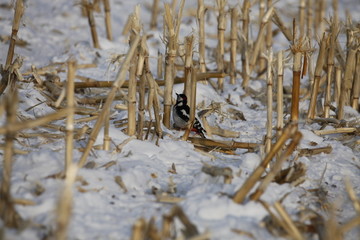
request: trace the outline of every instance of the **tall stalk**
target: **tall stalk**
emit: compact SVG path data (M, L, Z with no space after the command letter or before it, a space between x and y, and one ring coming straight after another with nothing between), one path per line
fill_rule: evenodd
M331 86L333 82L334 74L334 62L335 50L336 44L335 46L337 36L339 31L338 24L338 23L333 20L332 24L331 25L331 31L329 47L328 55L327 60L327 82L325 94L324 111L324 116L325 118L329 118L330 113L331 97Z
M93 4L89 3L89 1L86 1L86 5L85 7L88 18L88 22L90 27L92 39L94 47L95 48L100 48L100 46L97 33L95 20L93 12L94 11L94 7Z
M235 84L236 80L236 67L237 47L237 41L238 29L237 25L238 21L238 11L236 7L235 7L231 9L231 35L230 39L231 43L230 62L230 82L231 84Z
M66 87L67 105L69 112L66 122L66 144L65 165L65 171L68 171L67 170L72 163L73 154L73 150L74 120L75 105L74 92L74 81L76 69L76 63L74 59L70 59L68 62L68 66L67 83Z
M320 81L322 70L323 72L323 66L325 62L326 56L326 40L327 38L324 33L322 40L320 42L320 48L319 52L315 69L315 72L310 101L308 113L307 117L312 120L315 116L315 110Z
M204 0L198 0L197 18L199 29L199 56L200 72L206 72L205 55L205 13Z
M191 97L190 95L191 93L191 78L192 64L193 66L192 60L192 56L193 52L192 50L194 37L192 35L185 38L185 70L184 68L185 75L184 92L186 96Z
M174 26L174 20L173 13L169 4L165 4L165 12L164 16L166 28L167 50L166 54L165 65L165 81L164 102L164 111L163 122L166 127L170 129L170 121L172 101L172 93L174 81L174 61L176 56L177 50L177 42L180 25L184 4L184 0L182 0L180 6L179 15L178 13L177 20Z
M113 40L112 28L111 23L111 9L109 0L103 0L104 4L105 16L105 21L106 31L107 39L111 41Z
M277 140L281 135L284 124L283 121L283 82L284 74L283 55L283 51L279 51L277 57L277 74L278 72L277 79L277 128L276 126L277 132Z
M242 71L242 77L243 79L242 86L245 90L248 87L248 83L250 78L249 73L249 55L248 51L249 47L248 48L249 33L249 29L250 15L249 17L250 1L248 0L244 0L242 8L242 14L243 18L242 31L243 33L241 51Z
M127 133L130 137L136 134L136 94L137 78L136 80L137 65L138 49L137 49L131 60L130 65L129 72L129 76L128 99L128 126ZM132 19L132 24L131 26L132 30L130 36L129 43L130 45L137 36L136 33L139 33L141 29L140 20L140 10L139 5L137 5L131 19Z
M356 55L356 66L354 80L352 91L352 107L356 110L360 109L359 108L359 104L360 86L360 51L358 51Z
M273 93L273 84L272 67L273 53L271 47L268 54L268 58L267 79L267 122L266 126L267 132L266 131L265 151L267 155L270 151L271 149L272 129L272 114L273 96L272 91Z
M337 115L337 119L341 120L342 119L344 118L344 106L350 104L350 91L352 87L354 74L355 65L356 55L357 50L353 48L348 49L348 53L346 61L346 66L344 74L344 78L342 82L341 83L341 94L340 96L338 110Z
M133 40L132 44L120 69L118 73L111 89L108 95L102 110L93 128L91 133L86 147L82 155L78 164L80 168L84 165L93 145L99 132L102 125L103 125L105 116L105 112L110 108L111 104L115 97L115 95L119 88L124 84L127 70L128 70L131 60L134 54L140 40L140 36L138 34L137 37Z
M292 92L291 111L291 121L296 122L298 121L299 117L299 111L300 91L300 82L301 70L302 62L301 64L302 57L302 53L300 52L296 52L294 53L293 70L293 83Z
M216 1L219 13L218 14L218 27L217 25L218 32L217 37L218 35L217 55L217 70L220 72L224 71L224 56L225 50L224 45L225 39L226 19L226 15L225 10L226 0L218 0ZM224 78L218 78L218 88L219 90L223 90L224 80Z
M5 226L13 228L19 228L22 222L22 220L20 216L17 212L13 203L11 193L11 179L13 159L14 149L14 143L16 132L10 129L12 125L16 124L16 114L18 103L18 97L16 91L10 91L8 95L4 97L5 102L6 118L7 128L5 134L5 146L3 160L2 176L0 188L0 218L2 219Z

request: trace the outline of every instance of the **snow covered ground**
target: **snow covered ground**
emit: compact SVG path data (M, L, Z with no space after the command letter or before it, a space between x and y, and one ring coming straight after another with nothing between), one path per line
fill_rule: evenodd
M263 152L259 150L254 152L238 149L235 156L212 152L212 157L197 152L191 143L177 140L184 133L171 129L164 129L165 135L156 146L155 140L131 140L122 148L121 152L96 150L87 159L96 163L95 168L80 168L78 174L82 180L75 183L73 212L69 229L69 239L130 239L133 222L142 217L148 220L154 216L156 225L161 228L162 216L170 212L174 204L158 202L152 192L154 188L165 192L174 188L168 185L172 182L177 186L173 196L184 199L178 204L201 233L209 232L210 239L279 239L269 232L261 221L269 214L260 202L248 201L244 204L237 204L230 198L241 186L263 158ZM141 6L141 16L145 32L154 36L149 39L151 71L156 74L156 59L158 50L164 53L166 49L161 41L162 29L149 30L151 1L127 1L111 0L114 41L107 41L102 13L95 14L101 49L93 49L87 19L81 16L80 8L75 1L47 0L25 1L26 8L18 36L28 44L23 47L16 47L15 53L24 57L23 73L33 65L39 68L55 62L65 62L72 56L80 63L96 63L98 67L78 70L76 74L99 80L113 80L120 66L109 62L113 56L126 53L128 48L127 37L120 35L128 17L138 2ZM342 224L355 217L356 213L346 191L344 182L347 178L360 198L360 155L358 146L349 147L342 134L318 136L313 131L321 128L318 123L308 124L301 118L299 128L303 136L299 148L332 147L332 153L298 157L296 161L304 163L307 168L305 181L297 187L287 184L271 183L261 199L270 205L284 197L283 205L294 220L299 210L313 209L327 219L331 214L322 207L334 204L338 223ZM16 205L16 209L29 224L22 230L5 229L1 220L0 229L4 229L4 239L43 239L54 231L58 199L64 180L48 177L64 169L65 138L24 138L18 137L14 146L29 153L14 156L12 179L12 193L14 198L32 200L36 205ZM208 123L241 133L240 137L233 140L244 142L262 143L266 130L266 106L257 98L246 96L240 85L231 86L226 78L224 93L217 93L210 85L198 84L197 103L207 106L213 102L222 103L221 111L208 116ZM20 98L19 115L30 118L41 117L54 111L46 103L38 104L46 100L32 82L21 84L19 91ZM231 168L234 174L231 184L225 184L222 177L212 177L200 171L204 164ZM126 111L115 110L111 124L110 134L113 142L112 148L130 138L117 127L112 123L127 117ZM186 9L196 9L196 1L188 1L180 32L180 40L192 33L197 33L196 20L186 15ZM11 33L13 13L11 9L0 7L0 37L7 36ZM357 0L344 0L340 2L340 16L344 19L344 11L347 7L352 14L354 22L360 20L360 5ZM279 1L275 6L280 9L289 9L286 14L296 13L297 5L291 1ZM280 33L275 39L274 52L287 49L289 44ZM226 111L229 107L242 112L247 121L230 119ZM216 15L210 13L210 24L206 26L207 33L216 33ZM5 63L8 44L5 40L0 43L0 63ZM346 107L346 120L360 119L360 113ZM359 226L345 235L345 239L359 239L360 231ZM285 72L284 84L290 86L292 78L291 65ZM257 91L266 84L263 80L253 80L250 86ZM123 190L113 179L120 175L128 191ZM75 142L75 148L84 147L88 141L84 138ZM206 43L211 49L217 45L216 40L208 39ZM308 100L300 103L301 111L307 111ZM257 16L257 8L255 6L250 16L254 22ZM174 85L174 94L182 91L183 85ZM181 222L176 222L176 233L181 236ZM78 161L82 153L74 150L74 160ZM324 197L314 193L311 189L322 189ZM59 72L61 81L66 80L66 72ZM253 38L258 34L255 26L250 32ZM3 115L0 119L0 126L6 125ZM102 144L102 132L95 144ZM207 5L215 6L215 1L207 1ZM115 163L109 167L102 166L111 161ZM49 132L63 134L59 131L45 129ZM174 163L176 174L170 171ZM238 234L240 230L252 235ZM55 121L59 125L64 125L64 121ZM229 1L232 7L238 1ZM87 123L91 128L96 121ZM81 128L85 123L80 123L75 126ZM38 132L35 128L25 132ZM163 19L159 16L159 27ZM1 135L0 144L5 141ZM285 168L293 163L287 162Z

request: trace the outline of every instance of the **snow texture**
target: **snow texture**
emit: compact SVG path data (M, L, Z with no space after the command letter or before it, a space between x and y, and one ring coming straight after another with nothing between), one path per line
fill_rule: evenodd
M260 162L264 155L262 150L254 152L238 149L235 156L213 152L214 159L197 152L191 143L177 140L184 132L164 128L165 137L155 144L155 140L142 141L134 139L128 142L120 152L94 151L87 160L97 163L94 169L81 168L78 173L84 181L76 181L73 190L74 195L72 216L67 239L130 239L133 222L142 217L148 220L154 216L157 227L161 228L162 215L169 213L173 205L157 202L152 189L168 190L170 178L176 185L174 196L183 198L179 205L201 233L208 231L212 240L251 239L248 235L241 235L231 230L236 229L251 233L255 239L279 239L267 231L261 222L268 213L259 202L249 201L237 205L229 197L237 191ZM106 40L103 12L95 14L101 49L93 49L87 19L81 16L80 8L74 1L52 0L25 1L26 7L18 35L29 44L24 47L16 47L15 54L24 57L23 73L33 65L38 68L57 62L65 62L71 57L75 57L78 64L96 63L98 67L78 70L78 75L100 80L114 80L121 63L111 63L110 59L117 55L126 53L128 49L127 37L120 35L128 16L133 10L136 4L140 3L141 19L145 32L153 35L148 40L151 70L155 75L157 51L166 52L162 39L162 29L149 30L151 1L134 0L130 1L111 0L114 41ZM314 133L321 126L315 123L307 125L302 118L298 127L303 135L299 148L332 147L332 153L298 157L298 161L307 165L306 179L298 188L288 184L271 183L260 199L271 204L285 196L283 205L292 217L302 208L312 209L328 217L319 207L323 202L308 190L322 188L327 194L328 201L337 205L335 211L339 223L343 223L357 215L345 190L344 180L348 178L360 198L360 174L359 147L349 148L339 134L319 136ZM18 138L14 148L30 151L26 154L14 156L11 191L14 198L32 200L36 205L15 205L23 219L29 220L30 225L20 231L4 228L5 239L20 239L25 240L42 239L55 229L55 211L64 180L47 177L64 170L65 143L63 138ZM214 102L221 103L221 111L211 114L207 119L211 125L217 125L222 128L240 132L240 137L235 141L262 143L266 130L266 106L258 99L245 94L239 85L231 86L227 77L224 91L220 95L210 85L198 84L197 93L197 104L203 108ZM22 116L29 118L40 117L55 111L45 103L46 99L32 83L22 83L19 92L20 103L19 110ZM221 167L230 167L235 175L231 184L225 184L222 177L212 177L200 171L204 163ZM110 134L114 145L122 144L128 137L113 122L127 117L126 111L116 110L112 115ZM0 8L0 36L10 35L13 15L12 9ZM347 7L350 11L355 22L360 20L360 5L358 0L343 0L339 3L341 20ZM181 38L197 32L197 22L185 12L180 31ZM297 1L276 1L275 5L287 18L297 11ZM281 33L274 38L274 52L287 49L289 44ZM206 30L209 34L216 33L216 15L210 12ZM232 108L244 113L246 121L228 118L227 108ZM267 84L262 80L253 80L250 86L254 91L260 91ZM5 63L8 43L3 41L0 45L0 62ZM347 120L360 118L360 113L349 108L345 109ZM345 239L359 239L359 227L346 233ZM113 180L120 175L127 188L126 194ZM285 70L284 86L291 86L291 70ZM173 97L182 92L183 84L174 85ZM75 142L75 148L84 147L88 141L84 138ZM218 41L208 38L205 43L211 48L215 48ZM187 1L185 8L196 8L196 1ZM256 5L251 14L252 21L258 18ZM79 160L81 152L74 150L74 162ZM109 169L101 166L111 161L116 162ZM59 72L60 81L66 80L66 72ZM94 145L102 144L103 131ZM255 28L250 31L252 39L258 34ZM176 174L169 172L173 163L176 167ZM0 119L1 126L7 125L3 115ZM176 229L180 235L181 222L177 222ZM42 194L36 194L39 186L45 190ZM239 1L229 1L229 6L235 6ZM47 129L51 133L61 134L60 131ZM215 1L205 1L209 5L215 6ZM209 62L207 67L216 68L214 64ZM64 121L58 120L55 124L64 125ZM329 5L326 17L332 13ZM4 143L4 137L0 135L0 144ZM81 128L85 123L78 123L76 127ZM95 120L86 124L93 127ZM159 27L163 20L159 15ZM224 139L215 135L214 139ZM0 230L4 226L0 220ZM114 103L127 103L122 100ZM237 67L242 68L240 60ZM283 167L291 165L288 161ZM1 149L0 158L4 155ZM80 188L87 191L81 193Z

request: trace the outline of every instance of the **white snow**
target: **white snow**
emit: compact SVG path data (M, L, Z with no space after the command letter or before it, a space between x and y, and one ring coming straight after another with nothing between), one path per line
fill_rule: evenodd
M114 121L126 118L126 111L114 110L110 127L111 151L94 150L87 159L96 163L93 169L83 168L78 171L79 180L75 181L72 215L67 239L130 239L132 227L136 220L142 217L148 221L151 217L155 217L156 226L161 229L162 215L169 213L174 204L157 202L153 188L166 192L169 188L170 178L176 185L175 197L184 198L178 204L201 233L209 232L212 239L252 239L244 235L237 234L233 230L238 229L252 234L255 239L279 239L267 231L260 221L269 214L260 203L252 201L241 204L234 203L230 197L238 190L261 161L263 155L261 149L251 153L241 149L236 151L236 155L229 155L213 152L214 159L197 152L191 143L178 140L183 133L172 129L163 129L168 134L156 144L151 135L144 142L133 138L117 153L114 148L130 137L114 126ZM161 40L163 29L149 30L150 12L146 6L151 6L153 1L131 1L111 0L114 41L110 42L105 37L104 16L103 12L95 14L101 49L93 49L87 18L81 17L80 8L74 1L40 0L25 2L26 7L18 37L30 43L25 47L16 47L15 54L24 57L23 72L28 71L32 64L38 68L57 62L65 62L72 56L80 63L96 63L98 67L78 70L76 74L99 80L113 80L121 63L111 63L111 58L128 51L127 37L120 35L128 17L136 4L140 4L144 32L154 35L149 40L151 72L156 75L156 63L157 51L164 53L165 47ZM320 128L319 124L307 124L301 119L299 128L303 136L299 148L332 147L332 153L298 157L307 167L306 179L298 188L288 184L271 183L260 199L271 204L288 194L282 204L294 219L299 209L310 208L328 218L328 213L319 207L319 199L308 190L325 189L329 202L336 203L337 222L343 223L357 215L345 190L344 180L348 179L360 198L360 159L359 147L350 147L340 135L317 136L313 131ZM32 200L36 205L16 205L16 209L24 220L29 220L29 225L21 231L5 228L0 219L0 232L4 229L4 239L21 239L25 240L42 239L54 231L58 200L64 180L48 177L64 170L65 146L64 138L18 138L14 146L30 153L14 155L11 192L14 198ZM214 102L222 104L222 112L213 113L207 118L210 124L241 133L235 141L262 143L266 130L266 106L257 98L246 96L240 86L231 86L226 77L224 93L218 93L209 85L199 83L197 87L197 103L204 108ZM55 111L45 103L46 98L39 93L39 89L32 83L22 83L19 92L19 113L26 118L37 118ZM204 164L231 168L234 174L232 184L225 184L223 177L212 177L200 171ZM0 8L0 36L10 35L13 13L12 9ZM357 0L341 0L339 4L342 19L344 19L344 9L349 9L355 22L360 20L360 5ZM181 25L180 42L186 36L197 33L197 25L194 19L186 15L184 10L186 24ZM225 113L229 106L244 113L246 121L229 119ZM286 50L290 44L279 34L274 45L274 51ZM292 11L297 11L297 4L292 1L278 1L275 6L280 9L292 7ZM360 118L360 113L349 107L345 107L346 120ZM216 33L216 15L210 14L210 24L205 27L207 32ZM8 43L3 41L0 45L0 63L5 63ZM266 84L263 80L251 81L251 89L261 91ZM292 86L291 65L285 73L284 86ZM350 240L359 238L360 231L358 226L344 237ZM127 189L126 193L113 179L120 175ZM75 148L85 148L88 138L75 141ZM183 84L174 85L173 96L183 90ZM218 44L214 39L207 39L206 44L213 49ZM103 140L102 129L94 145L101 145ZM83 153L74 150L74 161L78 161ZM196 6L196 1L187 1L186 8ZM0 150L0 168L3 169L3 150ZM303 101L300 110L307 110L308 101ZM66 71L58 74L63 82L66 78ZM0 116L0 126L6 125L5 117ZM49 133L63 134L58 130L45 129ZM251 17L254 22L257 18L257 7ZM102 166L111 161L116 163L108 168ZM208 68L216 68L216 63L207 63ZM176 231L180 234L181 223L177 222ZM252 38L257 35L257 27L251 33ZM177 173L169 171L174 163ZM215 1L206 1L208 5L215 6ZM4 144L4 137L0 135L0 144ZM37 193L40 185L45 192ZM64 120L54 122L64 126ZM80 123L74 126L80 128L86 124ZM87 124L93 128L95 120ZM159 26L164 21L159 15ZM233 7L239 1L230 1ZM126 100L115 102L126 104ZM34 128L26 132L37 132ZM309 82L307 76L302 82ZM242 61L237 61L240 69ZM276 125L276 115L272 124Z

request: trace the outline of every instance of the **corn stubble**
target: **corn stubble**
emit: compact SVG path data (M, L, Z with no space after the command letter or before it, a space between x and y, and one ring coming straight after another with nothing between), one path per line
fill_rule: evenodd
M294 155L307 156L332 153L332 146L307 149L297 149L302 136L297 126L305 115L308 123L316 122L325 126L332 125L334 129L316 130L314 134L358 134L356 123L344 121L347 105L359 111L360 75L359 27L351 22L351 15L347 16L346 29L341 23L338 16L338 0L332 2L334 18L327 20L325 14L326 1L298 0L298 25L294 20L292 28L286 24L281 13L270 0L260 2L260 11L259 31L252 40L250 36L252 1L244 0L242 6L229 6L225 0L216 0L216 10L205 5L203 0L198 0L196 12L192 15L198 24L198 35L179 36L185 0L181 1L177 10L177 1L164 5L164 25L160 26L158 21L161 8L158 0L153 1L150 28L164 27L165 60L159 51L156 79L150 70L147 37L141 27L139 7L130 16L121 33L130 37L128 54L114 58L114 63L122 59L121 67L114 81L101 81L76 75L76 69L94 67L94 64L77 65L71 58L68 62L54 64L38 69L34 66L26 74L34 75L34 83L47 91L41 93L56 112L36 119L16 118L16 104L18 84L23 78L20 69L22 62L21 58L13 59L23 8L23 0L17 0L6 62L1 68L0 94L6 95L5 101L0 103L0 115L5 113L8 124L0 127L0 134L5 135L3 176L1 180L0 216L7 227L21 227L24 221L15 210L15 201L10 194L11 184L12 160L15 154L23 153L13 148L16 137L29 138L41 136L66 139L64 166L64 171L52 177L64 178L64 188L59 197L54 235L57 239L66 239L72 208L72 186L76 178L77 169L85 166L89 155L97 149L112 151L109 134L111 107L114 100L126 100L127 104L118 107L128 112L128 118L118 123L130 137L114 148L113 152L121 152L123 146L134 138L145 141L156 137L158 141L164 134L161 124L170 129L173 85L182 83L191 108L190 123L195 119L197 81L205 80L218 91L222 91L227 81L246 90L246 94L251 94L250 83L255 73L260 77L266 72L267 129L264 143L255 143L206 139L189 137L191 123L181 139L191 141L197 150L208 157L214 151L229 154L237 154L237 149L241 148L254 152L265 146L265 156L260 164L231 197L235 203L243 204L249 201L259 201L268 212L271 223L264 223L270 232L295 239L307 239L309 223L297 221L286 211L280 200L271 205L260 199L271 182L297 184L306 174L306 167L296 162ZM183 236L189 239L210 239L211 235L206 232L201 234L182 209L176 205L164 216L161 228L157 228L152 217L149 221L141 218L133 224L131 239L167 239L175 236L172 231L176 218L184 225ZM341 239L345 233L360 224L359 202L351 185L347 182L346 189L358 216L341 224L337 224L335 214L330 214L327 220L318 213L310 212L307 219L320 237ZM273 54L272 50L274 27L289 41L292 61L291 109L286 110L283 82L285 62L285 49ZM211 36L206 34L206 14L211 10L217 15L217 47L215 57L207 53L206 38ZM82 1L82 8L89 22L91 39L95 48L100 48L93 13L97 9L98 1ZM201 119L210 137L214 135L230 138L238 138L240 133L210 125L205 118L216 110L213 106ZM235 176L230 168L205 165L201 170L213 177L224 177L224 183L230 183ZM107 97L76 98L77 89L107 89ZM112 41L111 8L110 1L104 0L106 37ZM73 164L74 141L86 138L86 146L80 149L82 156L77 164ZM102 126L105 129L103 146L93 146ZM277 115L276 128L276 138L273 138L273 99L275 99ZM158 201L177 203L184 199L169 195L166 200L158 196ZM75 128L74 123L95 121L94 127ZM300 103L310 97L308 112L300 112ZM308 89L301 89L300 80L308 73L309 77ZM339 40L344 28L347 40L346 49L342 49ZM57 74L67 68L67 82L60 82ZM120 176L116 176L115 181L126 194L127 188ZM282 169L284 162L293 158L294 164L287 169ZM65 127L50 122L67 118ZM65 134L50 134L43 129L57 129ZM206 64L212 61L217 63L217 69L209 70ZM40 127L39 133L26 133L27 129ZM317 62L313 65L313 52L317 52ZM312 49L315 36L322 36ZM98 110L83 106L78 104L98 106ZM185 63L179 66L174 63L179 58ZM75 115L91 116L74 120ZM229 63L223 58L228 52L230 57ZM184 71L184 76L178 76L176 71ZM286 112L290 113L290 119L283 118ZM232 28L225 29L229 22ZM216 85L211 79L217 79ZM239 234L244 231L236 229ZM184 45L178 44L184 40ZM149 120L144 116L149 115Z

